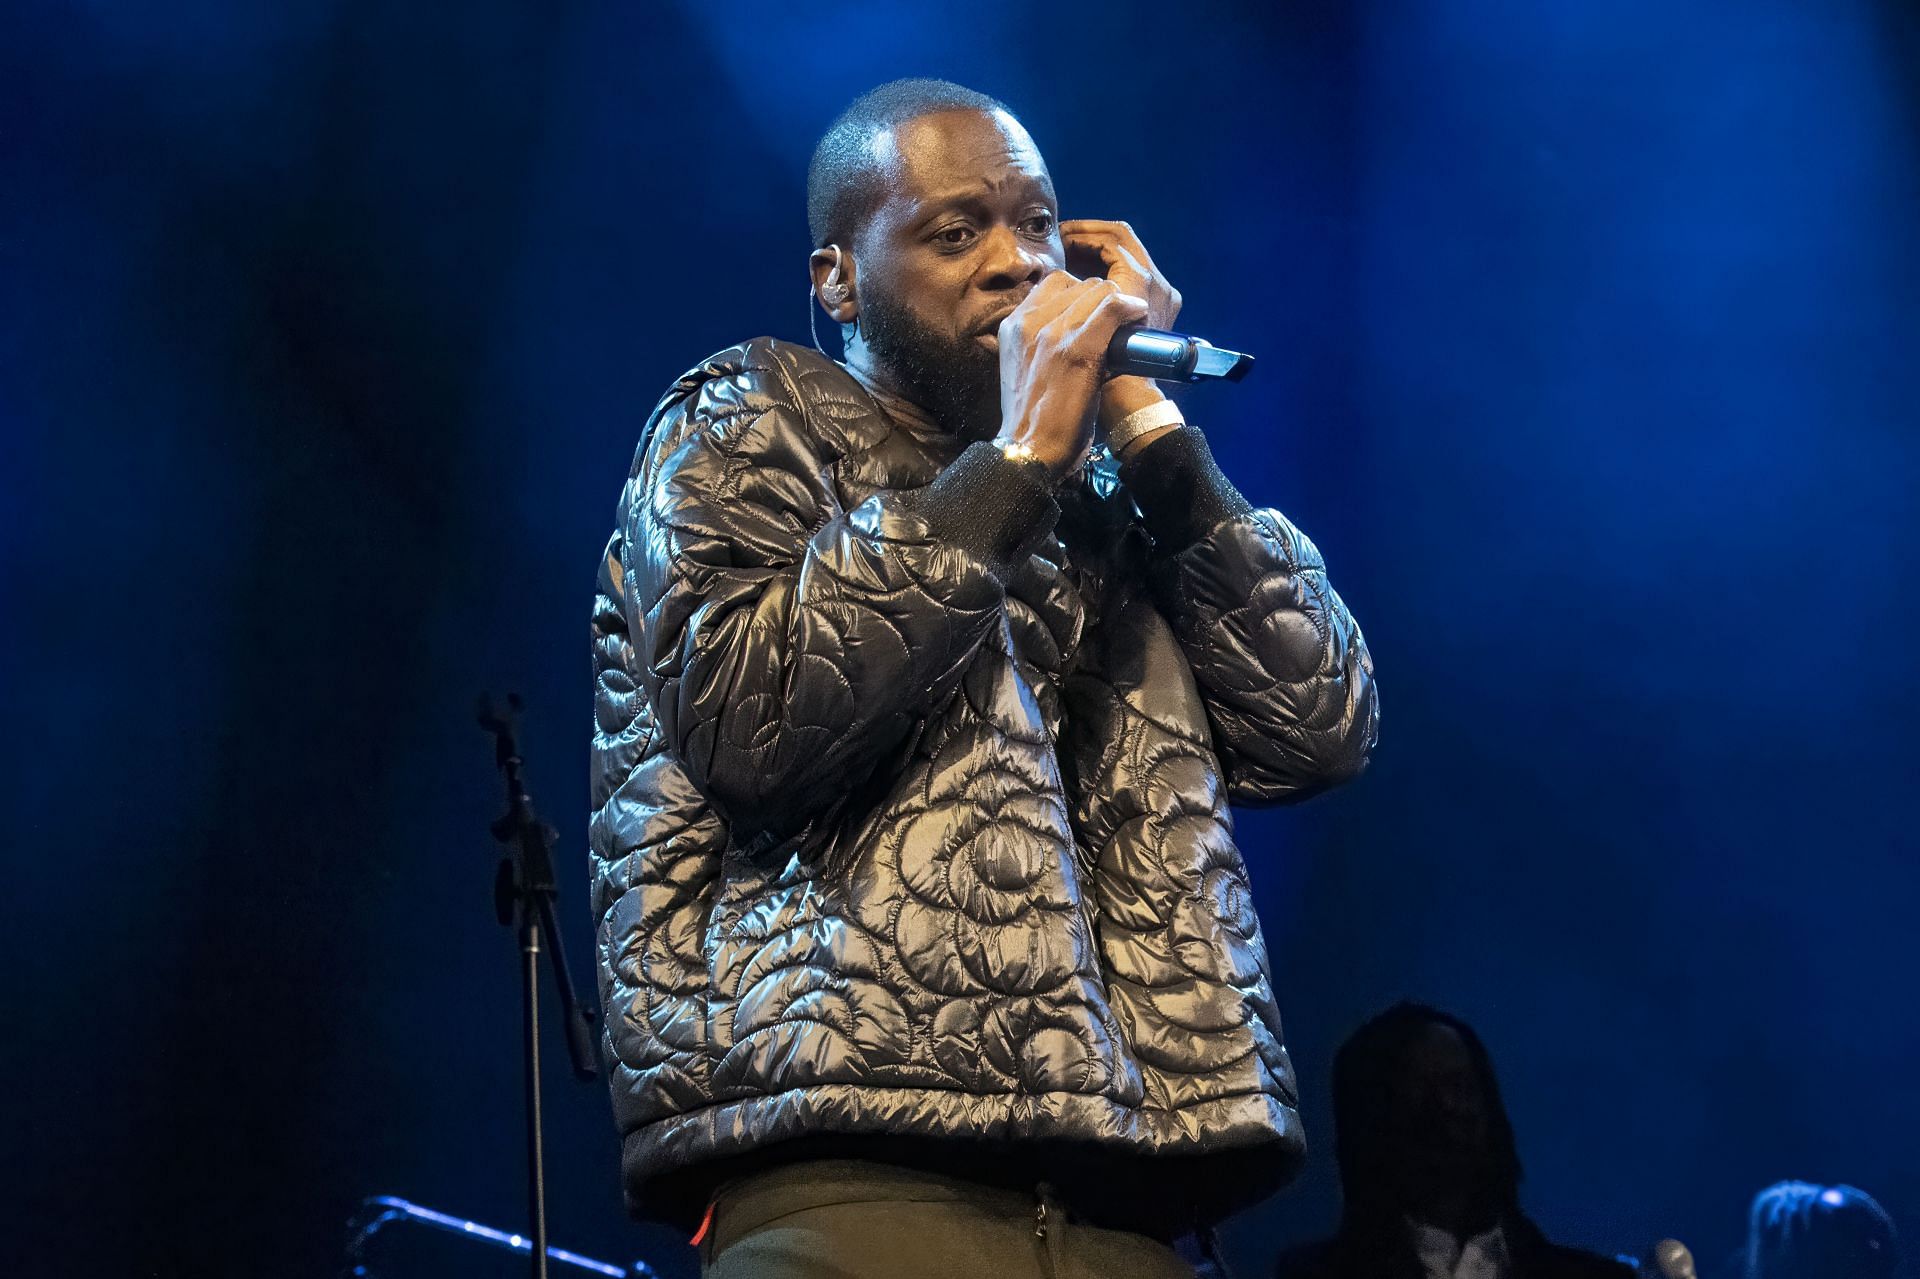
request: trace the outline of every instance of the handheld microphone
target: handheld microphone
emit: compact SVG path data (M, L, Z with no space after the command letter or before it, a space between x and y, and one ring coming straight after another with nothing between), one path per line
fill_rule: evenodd
M1660 1275L1667 1279L1697 1279L1695 1264L1691 1252L1685 1245L1674 1239L1665 1239L1656 1244L1652 1255Z
M1133 375L1169 381L1194 382L1206 380L1242 381L1254 362L1253 356L1219 348L1200 338L1128 324L1117 331L1107 351L1107 369L1110 376Z

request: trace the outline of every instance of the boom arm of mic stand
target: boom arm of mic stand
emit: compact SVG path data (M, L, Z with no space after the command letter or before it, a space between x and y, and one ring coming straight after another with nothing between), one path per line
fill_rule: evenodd
M547 948L554 975L563 1028L571 1065L576 1077L582 1080L593 1079L597 1073L597 1054L592 1027L593 1013L578 1003L557 924L554 893L548 892L539 895L538 900L542 924L550 943Z

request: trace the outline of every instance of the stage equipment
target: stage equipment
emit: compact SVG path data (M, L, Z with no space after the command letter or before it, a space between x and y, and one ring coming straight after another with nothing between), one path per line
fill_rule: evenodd
M531 1253L531 1239L386 1195L365 1199L349 1222L343 1279L416 1279L457 1273L464 1279L482 1279L486 1274L505 1274L507 1256ZM658 1279L657 1272L641 1260L623 1268L551 1246L545 1254L556 1269L568 1276L596 1276L602 1279ZM468 1241L473 1247L463 1247L457 1258L446 1248L434 1248L432 1241L451 1237ZM485 1268L482 1247L500 1258L497 1267Z
M529 1209L532 1233L529 1246L530 1274L536 1279L546 1279L548 1254L546 1222L539 1030L539 973L543 934L554 977L565 1039L575 1076L585 1080L594 1077L596 1069L591 1010L582 1008L575 998L556 919L556 889L550 848L558 833L539 819L524 785L516 735L522 699L510 693L503 707L483 696L477 713L480 726L494 736L496 762L506 789L509 810L490 826L495 839L510 850L496 867L495 910L502 925L516 926L522 960L523 1028Z

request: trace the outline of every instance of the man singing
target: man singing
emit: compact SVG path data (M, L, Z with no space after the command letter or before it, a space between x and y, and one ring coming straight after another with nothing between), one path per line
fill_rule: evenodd
M1047 169L1026 130L999 102L943 81L886 84L855 101L821 140L809 172L812 295L845 337L846 363L765 337L718 353L678 380L649 419L621 499L596 598L592 850L605 1035L630 1204L640 1217L686 1223L708 1276L1190 1276L1176 1246L1286 1181L1302 1149L1296 1090L1229 805L1301 801L1359 773L1376 738L1377 702L1366 647L1312 543L1276 511L1252 507L1219 471L1200 432L1149 381L1104 375L1104 350L1122 324L1170 325L1181 301L1125 222L1062 220Z

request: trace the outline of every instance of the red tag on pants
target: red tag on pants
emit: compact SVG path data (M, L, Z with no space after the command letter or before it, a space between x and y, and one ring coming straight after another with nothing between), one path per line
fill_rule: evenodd
M710 1200L696 1233L688 1240L691 1246L698 1247L710 1229L715 1211L715 1203Z

